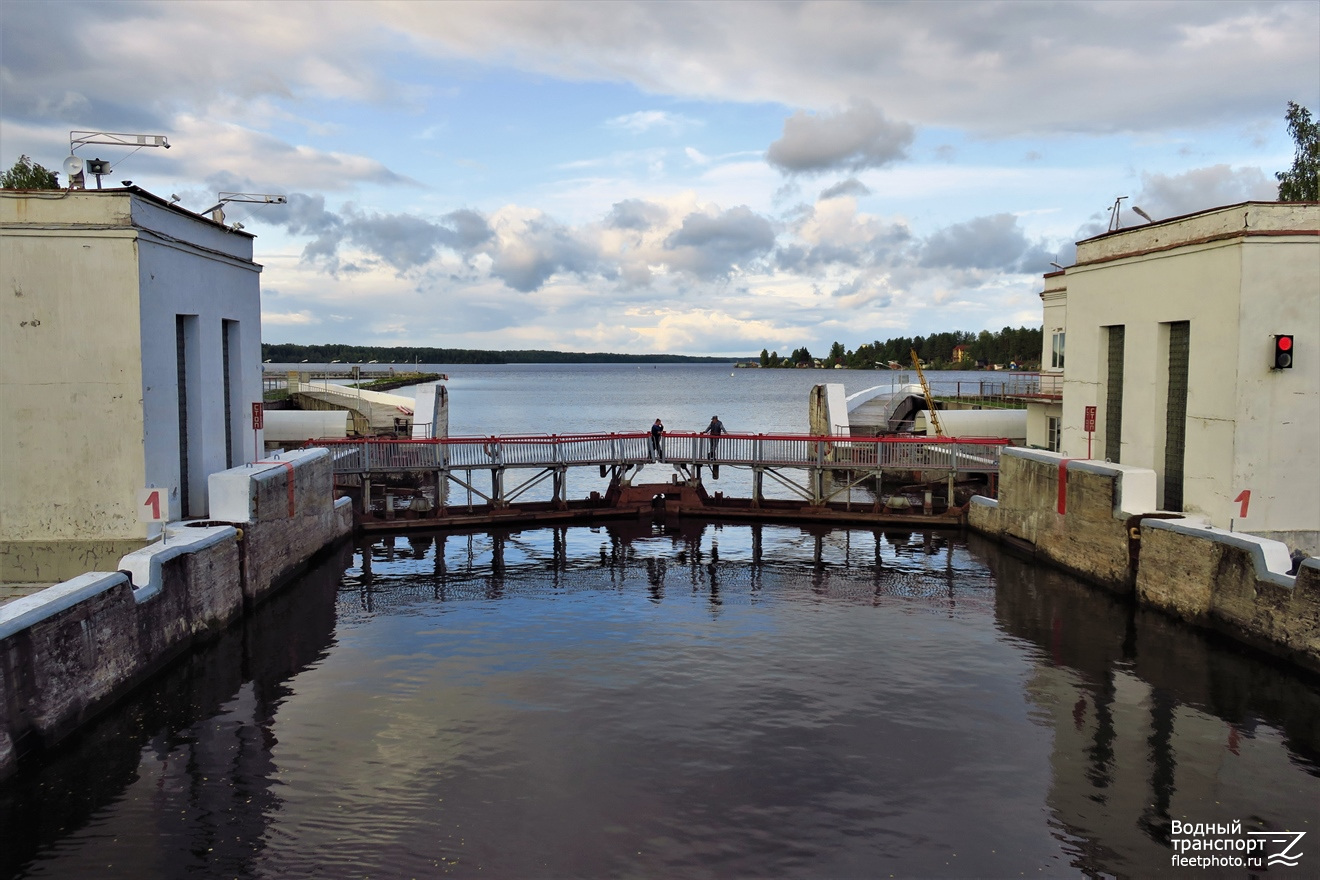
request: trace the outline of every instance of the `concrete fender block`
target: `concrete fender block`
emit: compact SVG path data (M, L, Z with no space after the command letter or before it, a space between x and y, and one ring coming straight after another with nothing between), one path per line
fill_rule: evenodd
M1253 561L1256 577L1260 581L1290 588L1295 584L1295 578L1288 574L1292 564L1288 547L1280 542L1244 533L1233 532L1211 527L1199 527L1177 520L1142 519L1140 525L1143 532L1148 529L1165 530L1230 546L1247 552Z
M185 528L169 534L168 543L154 544L123 557L120 562L121 572L130 576L135 600L139 604L150 600L160 593L163 584L162 567L164 563L183 555L214 546L237 537L237 530L231 526L225 525L206 528Z
M1018 458L1027 461L1051 465L1057 468L1060 462L1064 461L1065 457L1059 453L1043 450L1032 449L1024 447L1005 447L1001 453L1001 462L1004 457Z
M328 496L332 482L330 452L323 447L274 454L270 460L253 463L213 474L208 479L211 519L232 523L242 523L283 518L299 515L322 510L307 510L314 496L322 495L314 484L323 476L326 483L325 492ZM290 478L294 482L290 492Z
M1115 518L1124 519L1131 516L1156 510L1156 473L1153 469L1089 460L1073 460L1068 463L1067 469L1113 478L1116 486L1113 513Z
M351 533L354 527L353 506L353 501L350 497L337 498L333 503L333 520L334 524L333 531L333 537L337 539Z
M125 584L131 586L125 572L90 572L0 606L0 641L7 639L21 631L64 612L82 602Z

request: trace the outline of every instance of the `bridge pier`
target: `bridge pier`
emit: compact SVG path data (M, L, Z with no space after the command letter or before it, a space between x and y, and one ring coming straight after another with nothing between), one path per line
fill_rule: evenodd
M567 508L567 492L566 483L567 467L560 466L554 469L552 481L552 503L557 510L563 510Z

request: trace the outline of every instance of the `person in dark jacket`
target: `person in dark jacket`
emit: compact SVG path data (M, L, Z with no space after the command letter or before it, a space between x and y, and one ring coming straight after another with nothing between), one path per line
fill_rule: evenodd
M725 434L725 428L717 415L711 417L711 422L702 433L710 434L710 442L708 456L709 460L715 458L720 435Z
M652 457L656 459L663 459L663 436L664 428L661 419L657 418L652 426L650 430L651 436L651 449Z

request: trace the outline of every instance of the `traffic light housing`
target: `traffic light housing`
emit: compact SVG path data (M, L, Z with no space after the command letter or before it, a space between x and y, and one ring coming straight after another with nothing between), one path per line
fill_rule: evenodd
M1293 353L1294 337L1290 334L1280 334L1274 336L1273 369L1288 369L1293 367Z

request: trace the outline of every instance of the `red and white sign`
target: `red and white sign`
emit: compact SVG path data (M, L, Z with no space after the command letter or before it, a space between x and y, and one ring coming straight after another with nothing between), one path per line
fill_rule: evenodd
M1089 433L1095 430L1097 406L1086 406L1084 417L1084 430Z
M264 425L264 411L262 402L254 402L251 404L252 412L252 428L254 431L263 429Z
M165 488L150 488L138 490L138 520L145 522L167 522L169 518L169 490Z

